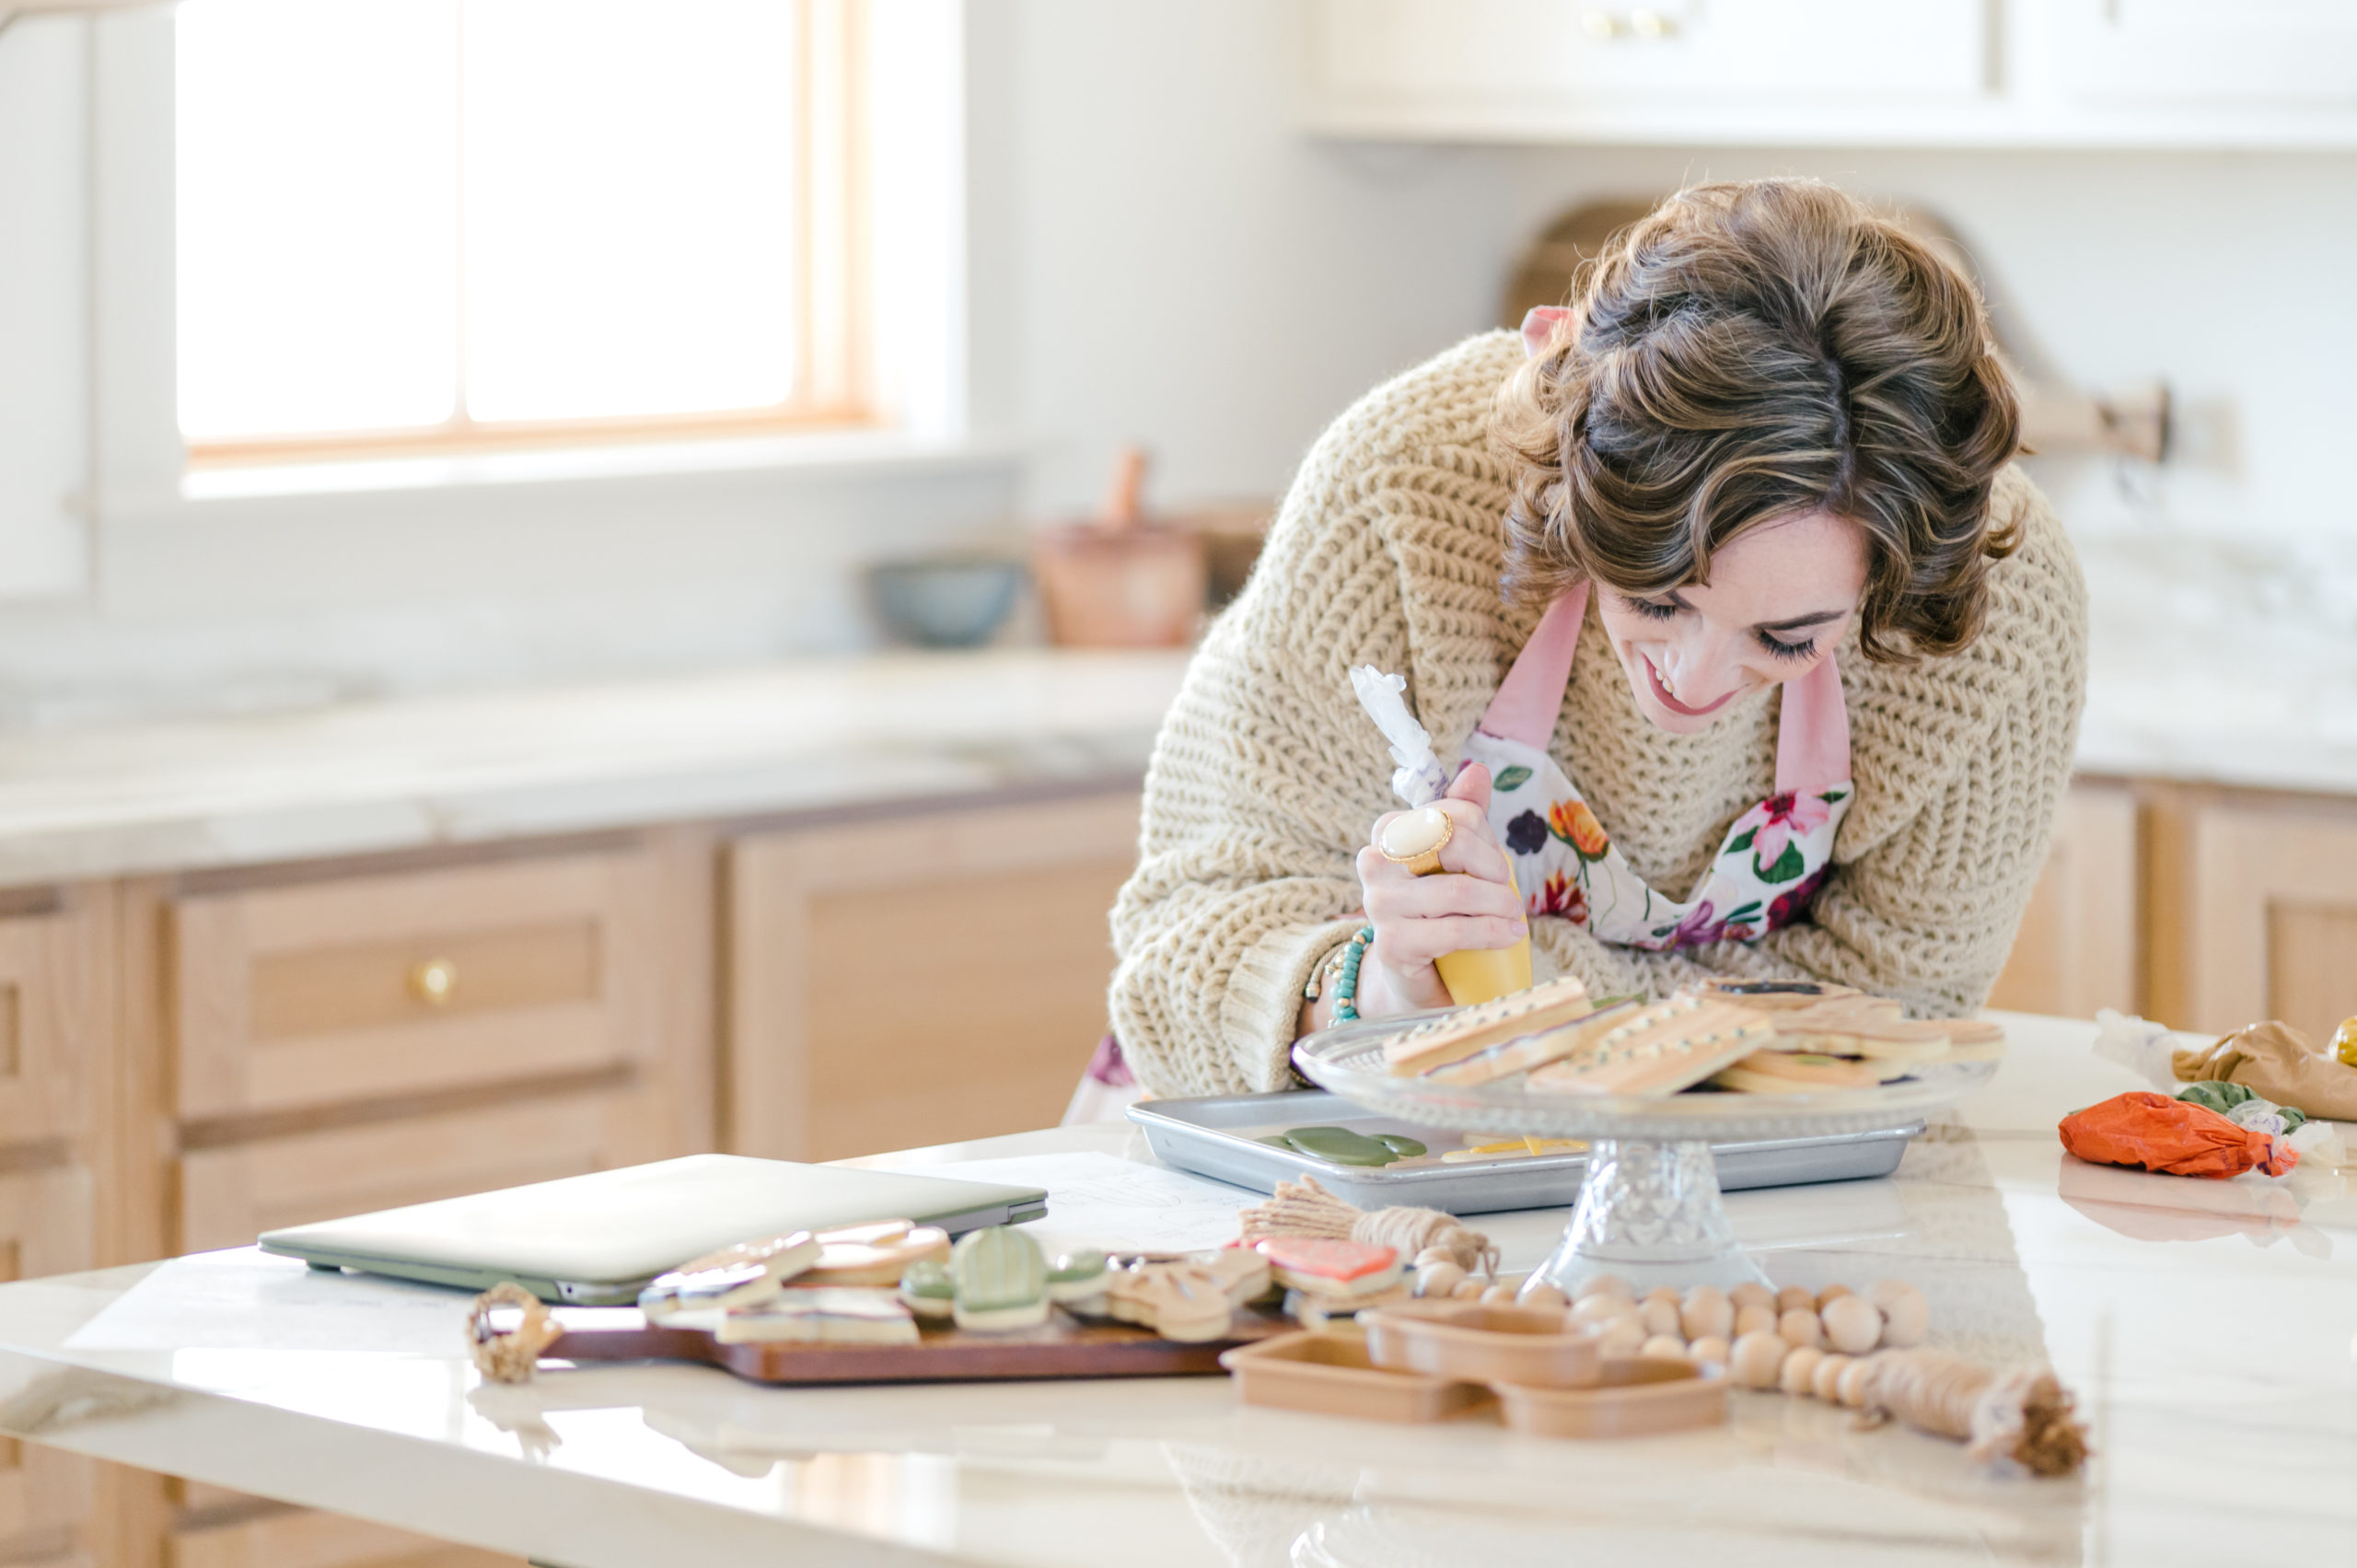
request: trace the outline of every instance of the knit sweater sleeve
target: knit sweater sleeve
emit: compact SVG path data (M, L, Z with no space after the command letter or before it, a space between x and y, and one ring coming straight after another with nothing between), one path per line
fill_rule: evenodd
M1421 674L1402 592L1399 518L1435 513L1429 494L1452 478L1431 456L1434 424L1478 437L1497 377L1493 354L1453 368L1448 356L1374 391L1330 428L1303 463L1244 594L1212 625L1161 731L1146 780L1139 864L1111 912L1118 963L1109 1003L1114 1032L1144 1086L1158 1094L1263 1091L1285 1086L1304 986L1314 966L1354 931L1361 896L1353 858L1376 816L1394 807L1384 741L1356 704L1347 671L1361 662L1411 674L1411 703L1423 701L1434 680ZM1478 626L1480 679L1492 679L1487 626ZM1470 668L1462 648L1445 662Z
M2085 599L2075 556L2049 504L2018 470L2006 470L1992 494L1992 514L2021 529L2017 552L1992 567L1990 611L1981 637L1956 656L1911 667L1845 666L1857 800L1837 842L1833 873L1813 900L1809 917L1748 944L1722 943L1658 955L1605 945L1559 919L1534 923L1534 944L1559 970L1580 973L1595 987L1664 994L1703 974L1807 975L1899 999L1917 1016L1956 1016L1981 1007L2004 962L2047 853L2053 819L2070 774L2085 686Z

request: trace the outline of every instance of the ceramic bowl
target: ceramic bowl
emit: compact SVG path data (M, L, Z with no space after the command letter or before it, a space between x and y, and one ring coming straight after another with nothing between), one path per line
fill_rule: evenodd
M888 629L900 640L929 647L972 647L986 642L1005 621L1026 575L1023 564L1010 560L969 557L912 560L872 565L867 575L872 602Z

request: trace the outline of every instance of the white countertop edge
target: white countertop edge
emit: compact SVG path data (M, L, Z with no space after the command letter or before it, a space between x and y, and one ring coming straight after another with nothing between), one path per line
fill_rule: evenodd
M322 1417L263 1409L226 1395L160 1389L151 1383L14 1353L0 1353L0 1377L15 1400L67 1395L90 1413L40 1434L38 1442L70 1452L414 1531L428 1519L434 1538L572 1568L735 1567L778 1561L859 1568L899 1568L958 1561L896 1543L587 1474L408 1438ZM299 1428L299 1442L287 1442L290 1417Z

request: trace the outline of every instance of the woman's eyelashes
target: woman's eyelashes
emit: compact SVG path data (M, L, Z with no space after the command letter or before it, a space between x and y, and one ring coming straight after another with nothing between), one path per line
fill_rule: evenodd
M1796 643L1784 642L1764 631L1755 631L1753 634L1759 645L1772 657L1786 660L1804 660L1817 653L1817 641L1814 637ZM1673 618L1685 607L1673 600L1654 600L1624 597L1622 602L1632 612L1647 620L1665 621Z

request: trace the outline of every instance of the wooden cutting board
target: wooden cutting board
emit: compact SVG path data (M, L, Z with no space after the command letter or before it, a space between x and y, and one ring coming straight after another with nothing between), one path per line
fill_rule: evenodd
M707 1364L756 1382L790 1385L1145 1376L1220 1373L1220 1353L1294 1328L1288 1320L1255 1312L1239 1312L1229 1334L1211 1342L1171 1342L1132 1325L1082 1322L1055 1308L1043 1327L1005 1333L978 1333L921 1325L918 1344L817 1343L784 1342L723 1344L707 1330L649 1323L636 1307L558 1307L550 1316L563 1331L541 1352L540 1360L573 1362L668 1360Z

